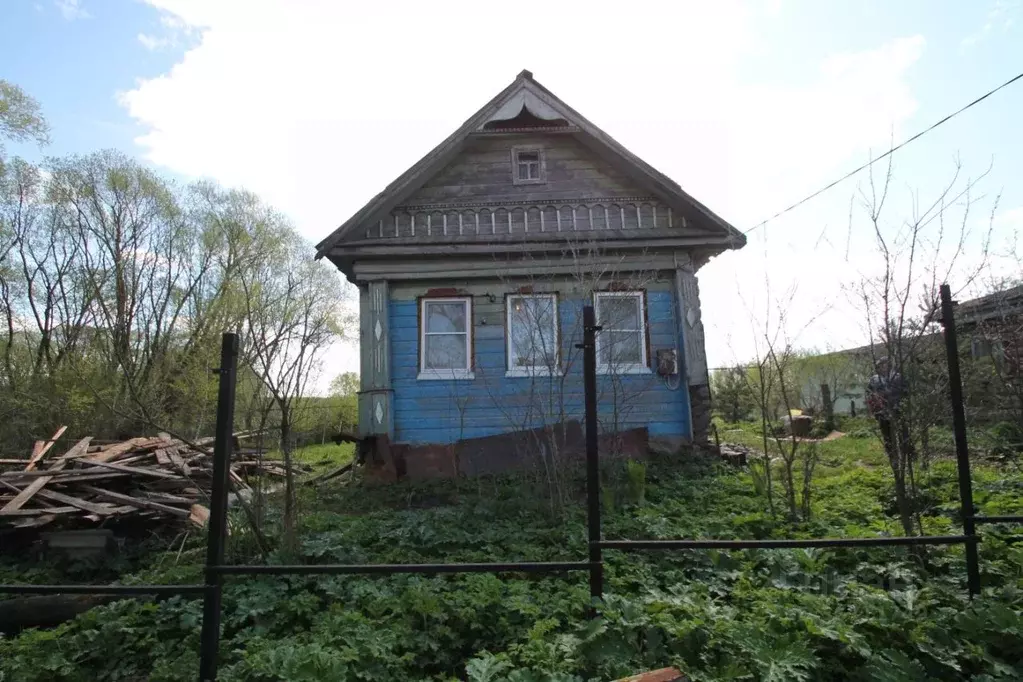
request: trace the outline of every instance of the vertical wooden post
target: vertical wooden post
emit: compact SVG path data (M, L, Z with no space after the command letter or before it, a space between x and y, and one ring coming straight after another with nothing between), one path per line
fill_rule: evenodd
M389 316L390 287L387 279L360 285L360 356L361 366L358 399L358 432L360 436L385 435L393 438L393 395L391 383L390 325Z
M204 595L200 661L200 682L216 681L219 643L222 590L222 576L216 568L223 564L225 539L227 527L227 500L232 442L237 366L239 343L238 334L226 333L222 336L221 365L216 371L219 375L219 385L211 496L211 505L208 528L205 576L206 591Z
M822 383L820 386L822 401L822 409L825 426L829 433L835 428L834 415L834 408L830 386L826 383Z
M598 441L595 334L601 328L596 325L595 312L593 306L585 306L583 310L583 343L579 345L583 351L584 392L585 406L585 430L587 477L587 509L590 573L590 590L591 598L601 598L603 591L603 574L601 541L601 518Z
M958 468L958 477L964 535L973 540L976 534L975 528L972 483L967 440L964 404L953 306L949 286L944 284L940 286L941 307L949 375L950 395L952 406L953 426ZM971 597L980 593L979 560L977 542L971 541L965 545L968 590Z

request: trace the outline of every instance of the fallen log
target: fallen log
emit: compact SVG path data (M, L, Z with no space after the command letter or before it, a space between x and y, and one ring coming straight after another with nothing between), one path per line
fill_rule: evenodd
M319 484L340 476L352 469L355 463L354 460L347 464L337 468L323 475L309 479L306 483L309 484Z
M110 595L37 595L0 601L0 632L7 634L14 634L23 629L34 627L51 627L61 624L90 609L126 597Z

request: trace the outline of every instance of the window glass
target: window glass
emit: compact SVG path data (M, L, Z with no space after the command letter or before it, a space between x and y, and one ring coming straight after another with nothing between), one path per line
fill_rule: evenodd
M599 292L595 298L595 303L597 322L602 329L597 335L597 362L605 371L630 370L647 367L645 329L643 310L644 297L642 292Z
M556 369L558 360L557 317L556 297L552 295L531 295L508 297L509 370L543 368L549 370Z
M466 305L464 301L448 302L441 302L427 301L425 304L428 333L464 333L466 329Z
M421 345L421 359L422 369L426 371L447 370L468 370L470 366L471 326L470 303L468 299L445 299L441 300L423 300L422 306L423 323Z
M541 153L538 151L527 151L523 150L514 152L517 177L517 181L542 181L541 172L542 168L541 159Z

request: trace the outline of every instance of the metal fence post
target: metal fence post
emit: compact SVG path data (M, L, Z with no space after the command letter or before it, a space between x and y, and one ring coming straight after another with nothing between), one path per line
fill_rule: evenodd
M204 596L200 659L200 682L211 682L216 680L219 643L223 576L214 568L223 564L225 539L227 527L227 500L233 431L234 411L239 338L236 333L224 333L222 339L220 367L216 370L219 375L219 385L211 496L211 503L208 530L205 577L206 590Z
M975 535L974 508L972 490L972 483L966 429L964 403L958 353L958 347L953 308L949 285L943 284L940 288L941 307L949 375L950 394L952 409L954 436L958 468L958 478L963 520L964 535L972 539ZM967 542L965 546L968 590L971 597L980 593L980 581L978 547L976 542Z
M585 306L583 310L583 359L585 414L585 429L587 484L587 511L590 571L590 591L591 597L601 598L603 591L603 573L601 539L601 519L598 444L596 369L596 356L595 337L600 328L596 325L595 312L593 306Z

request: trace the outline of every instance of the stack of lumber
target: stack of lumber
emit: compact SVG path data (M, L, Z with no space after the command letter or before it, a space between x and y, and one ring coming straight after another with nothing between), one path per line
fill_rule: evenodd
M70 444L61 455L52 454L67 427L61 427L49 441L37 441L28 459L0 459L0 527L31 528L57 523L62 526L86 527L125 517L176 522L188 522L200 526L206 523L212 477L212 438L201 439L189 444L165 434L113 442L94 443L90 436ZM236 489L245 490L249 488L245 481L250 474L285 475L281 464L242 456L231 464L230 475Z

